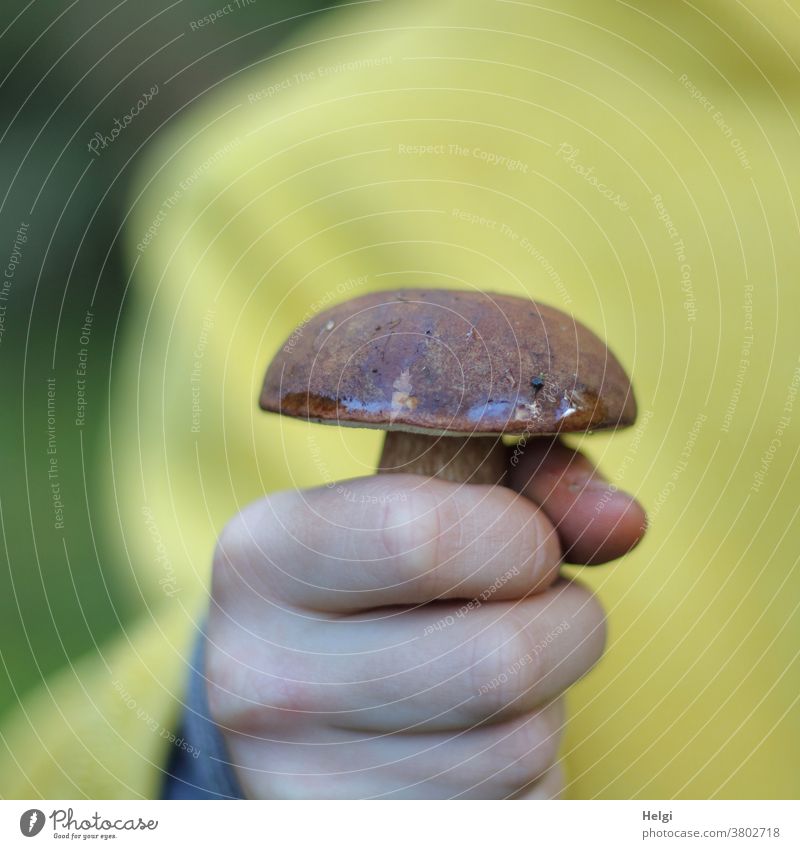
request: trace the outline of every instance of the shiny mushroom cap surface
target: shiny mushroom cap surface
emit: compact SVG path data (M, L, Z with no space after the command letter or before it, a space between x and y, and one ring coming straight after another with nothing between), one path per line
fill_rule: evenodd
M634 423L636 404L628 376L606 344L582 324L560 311L525 298L501 294L440 289L404 289L368 293L318 313L291 334L267 368L259 405L265 410L323 423L437 434L467 435L516 434L542 435L620 427Z

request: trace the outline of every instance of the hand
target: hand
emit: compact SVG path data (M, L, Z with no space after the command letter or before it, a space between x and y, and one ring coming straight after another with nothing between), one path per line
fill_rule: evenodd
M558 796L564 781L556 758L564 722L562 692L595 665L605 646L604 616L598 601L578 583L558 578L564 551L572 562L601 563L622 555L640 539L646 518L637 503L602 480L585 458L554 441L534 439L510 471L509 488L461 485L410 475L383 475L347 481L332 488L276 493L249 506L224 528L215 557L207 652L208 697L212 716L222 730L245 795L260 798L542 798Z

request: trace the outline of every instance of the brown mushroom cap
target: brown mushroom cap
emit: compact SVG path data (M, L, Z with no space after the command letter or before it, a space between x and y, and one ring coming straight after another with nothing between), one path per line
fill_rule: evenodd
M503 433L551 434L631 425L636 418L636 405L629 379L616 358L597 336L563 312L520 297L470 291L408 289L368 293L319 313L295 330L268 367L260 400L262 409L324 423L438 434L483 435Z

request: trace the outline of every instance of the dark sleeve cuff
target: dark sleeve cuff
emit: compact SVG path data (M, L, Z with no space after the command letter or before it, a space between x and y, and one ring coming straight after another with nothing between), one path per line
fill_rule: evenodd
M232 767L221 731L210 718L206 690L205 664L206 638L205 632L201 632L194 647L185 705L177 737L167 765L162 795L163 799L243 799L244 795Z

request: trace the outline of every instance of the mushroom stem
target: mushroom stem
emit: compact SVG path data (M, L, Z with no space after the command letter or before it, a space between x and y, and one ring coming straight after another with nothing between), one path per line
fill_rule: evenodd
M473 484L503 484L508 454L500 436L482 437L459 437L397 431L387 431L378 469L378 473L413 473L460 483L465 482Z

